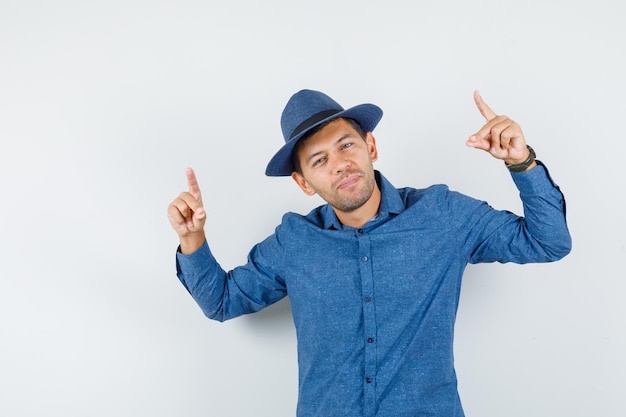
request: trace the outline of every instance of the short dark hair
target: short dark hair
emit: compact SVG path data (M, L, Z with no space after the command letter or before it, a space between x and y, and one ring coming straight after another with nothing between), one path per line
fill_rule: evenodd
M295 171L302 175L302 168L300 163L299 152L303 145L305 141L320 131L328 125L336 120L342 119L348 122L357 132L361 138L365 141L366 137L366 133L357 121L353 119L349 118L337 118L326 122L319 125L315 127L310 130L304 135L302 137L295 146L292 152L291 157L293 166Z

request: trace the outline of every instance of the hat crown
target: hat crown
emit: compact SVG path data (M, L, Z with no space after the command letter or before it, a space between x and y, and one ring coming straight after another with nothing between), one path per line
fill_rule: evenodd
M318 91L305 89L294 94L289 100L285 107L281 116L281 129L286 143L308 127L325 118L344 110L342 106L330 97L323 93Z

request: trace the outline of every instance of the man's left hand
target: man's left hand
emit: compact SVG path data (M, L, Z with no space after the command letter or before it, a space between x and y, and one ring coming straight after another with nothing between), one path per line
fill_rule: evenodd
M483 100L478 91L474 91L474 100L480 112L487 122L479 131L468 138L465 145L489 152L494 157L503 161L510 166L524 162L529 157L529 151L523 134L520 126L515 122L506 116L496 114ZM535 161L529 168L535 167Z

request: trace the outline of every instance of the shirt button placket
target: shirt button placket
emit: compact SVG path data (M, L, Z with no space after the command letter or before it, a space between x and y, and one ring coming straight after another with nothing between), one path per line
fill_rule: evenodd
M373 268L370 240L368 235L359 229L356 234L359 246L359 254L360 260L359 264L362 293L362 298L364 342L364 408L364 416L374 416L376 408L375 386L376 366L376 339L375 300L373 290Z

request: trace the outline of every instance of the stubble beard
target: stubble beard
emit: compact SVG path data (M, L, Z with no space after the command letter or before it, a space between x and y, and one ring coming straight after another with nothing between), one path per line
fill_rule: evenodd
M373 174L369 175L362 171L350 171L343 177L344 179L349 176L355 174L361 175L363 182L362 187L364 187L354 194L345 191L335 189L332 195L324 195L324 193L317 192L323 199L335 209L345 213L350 213L362 207L371 197L373 193L375 185L375 181Z

